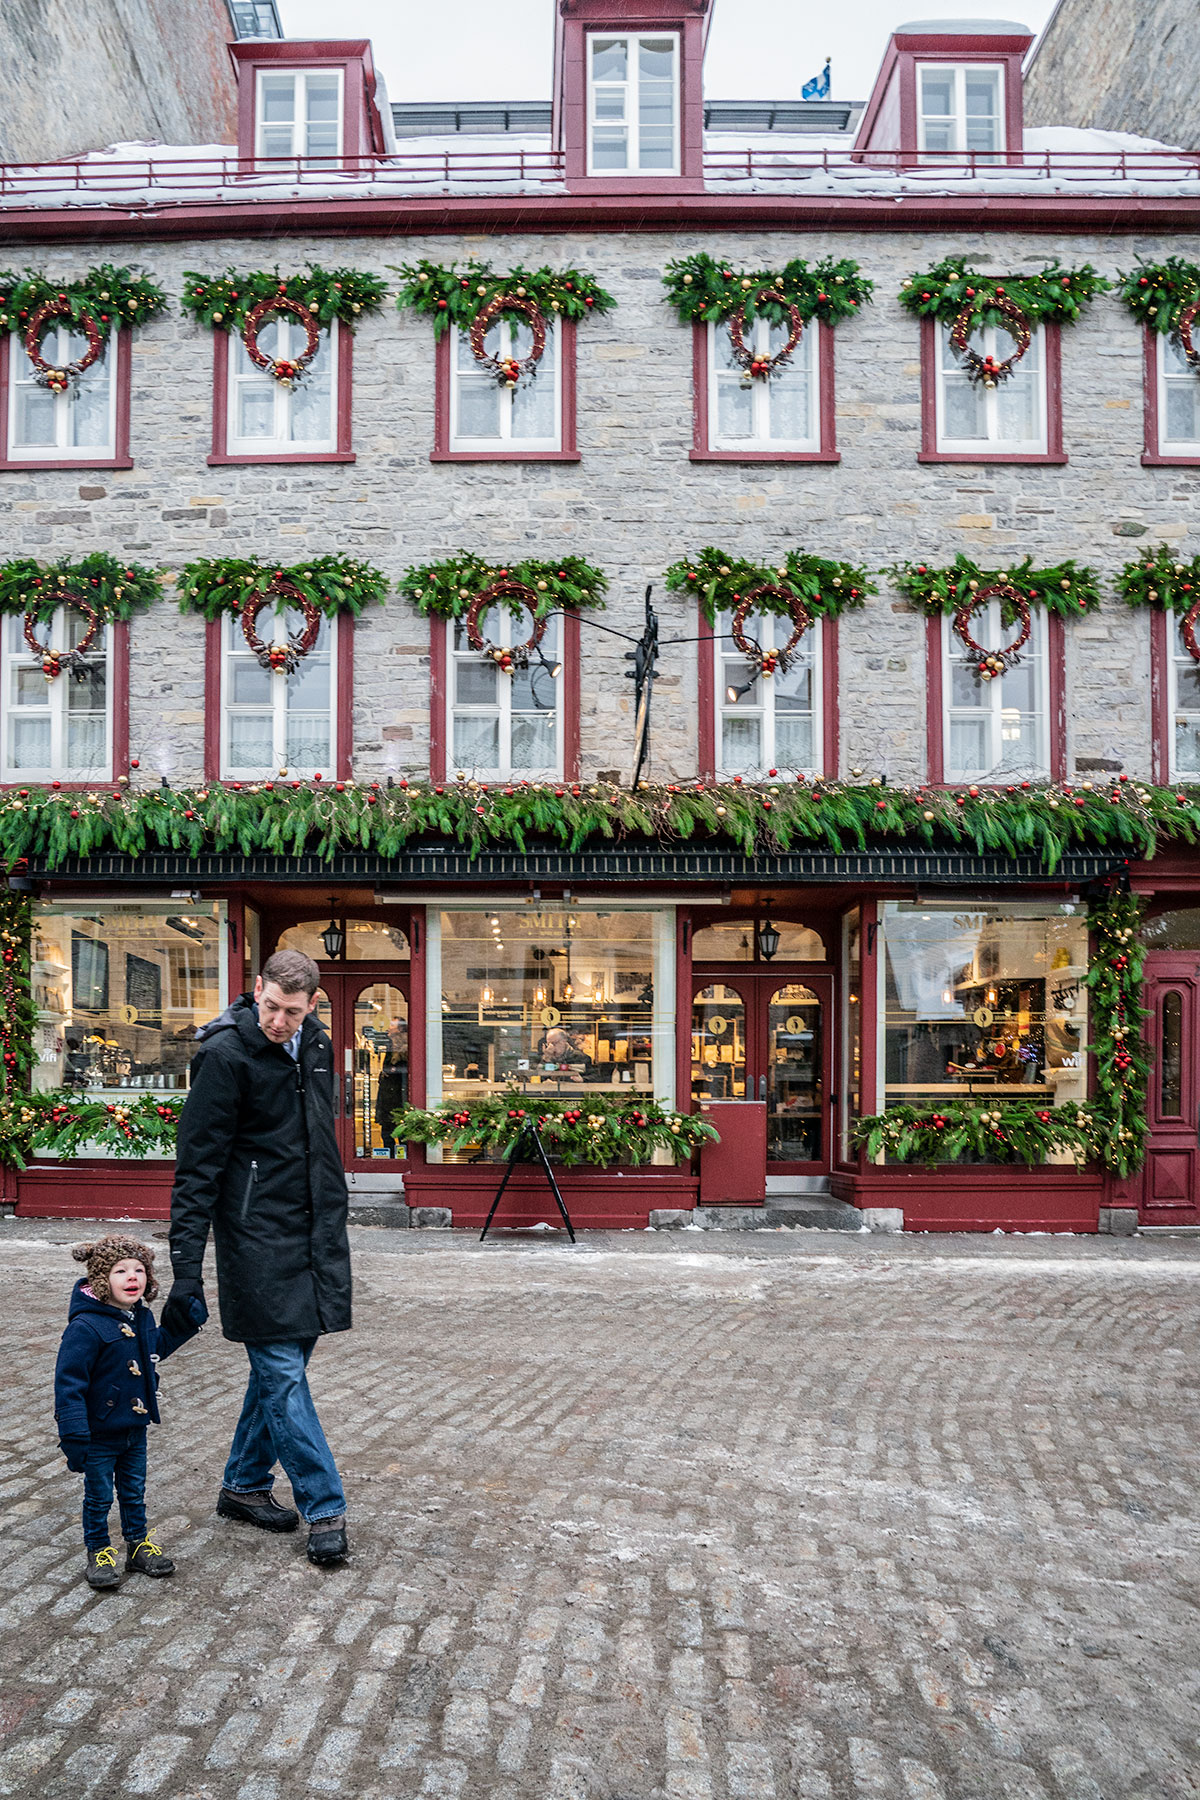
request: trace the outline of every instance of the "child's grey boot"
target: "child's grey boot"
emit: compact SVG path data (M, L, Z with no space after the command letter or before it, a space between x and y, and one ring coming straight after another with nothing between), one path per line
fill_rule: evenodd
M100 1591L116 1588L120 1582L115 1553L109 1545L98 1549L88 1549L87 1556L86 1581L92 1589Z
M165 1578L175 1574L175 1566L172 1560L147 1536L135 1544L126 1543L126 1572L138 1572L153 1578Z

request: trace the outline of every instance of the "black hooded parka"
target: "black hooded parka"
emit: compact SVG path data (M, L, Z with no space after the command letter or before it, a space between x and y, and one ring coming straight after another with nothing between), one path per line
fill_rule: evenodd
M332 1044L313 1012L303 1022L298 1061L262 1032L252 1000L241 995L225 1013L201 1032L178 1132L176 1173L171 1204L170 1251L175 1277L200 1278L210 1224L215 1243L221 1323L224 1337L238 1342L298 1342L351 1327L351 1278L347 1223L347 1186L334 1126Z

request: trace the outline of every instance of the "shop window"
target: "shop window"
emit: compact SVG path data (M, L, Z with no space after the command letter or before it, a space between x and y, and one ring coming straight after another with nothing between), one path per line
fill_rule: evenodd
M618 36L596 33L588 34L588 174L614 176L649 173L661 176L679 173L679 41L677 33Z
M451 629L448 681L448 737L452 768L488 780L555 778L562 775L562 677L560 661L560 619L550 618L539 648L525 667L506 672L487 654L470 646L464 620L455 620ZM499 605L480 615L479 628L484 640L498 648L511 649L527 640L529 615L515 616Z
M64 393L55 393L39 383L19 333L9 335L4 348L6 400L6 463L10 466L128 466L129 354L127 335L114 331L99 359L73 379ZM80 358L87 349L87 337L65 325L51 327L43 339L42 354L47 361L63 367Z
M884 1038L883 1103L933 1105L959 1099L1025 1100L1048 1108L1082 1102L1087 1095L1087 922L1085 909L1072 903L1023 902L978 904L949 900L930 902L887 901L882 905Z
M317 166L342 154L343 74L337 68L258 72L256 155L260 158L301 159L306 166Z
M276 946L278 950L299 950L316 961L408 961L411 955L407 937L398 926L375 920L360 920L341 916L336 913L290 926L281 933ZM331 959L322 937L332 918L343 932L343 948L339 958Z
M942 722L943 780L953 782L1045 777L1050 774L1050 709L1048 623L1044 609L1033 609L1031 638L1020 654L1020 660L1000 677L981 681L948 615L939 621L941 644L943 712ZM973 616L970 629L977 643L992 646L1010 641L1016 628L1001 626L999 601L991 601Z
M316 454L332 452L337 448L339 322L335 320L320 331L317 350L298 381L290 388L253 364L239 333L223 334L227 349L227 395L225 452L242 459L275 454ZM264 323L258 334L259 347L267 357L292 360L303 354L308 337L295 318L284 317Z
M297 779L332 774L336 727L336 683L334 679L338 621L322 618L317 643L291 674L264 668L246 642L240 619L227 615L222 620L221 776L233 779L260 779L284 770ZM300 611L279 605L272 613L266 606L258 613L257 634L263 645L286 646L290 637L304 629Z
M937 161L945 161L945 153L973 152L980 161L993 160L993 154L1004 149L1003 90L1003 68L982 64L957 65L938 63L918 65L918 141L920 150L938 153Z
M713 323L704 328L707 357L707 449L712 451L819 452L822 447L822 398L819 374L821 353L831 354L821 340L829 336L815 320L807 325L788 363L768 379L750 377L735 359L728 323ZM762 355L777 355L787 342L788 328L759 317L746 332L746 348Z
M1148 949L1191 952L1200 950L1200 908L1184 908L1162 913L1147 919L1141 927L1140 936L1142 942Z
M82 783L112 778L112 686L113 630L102 626L80 662L66 665L54 679L46 679L42 655L32 650L25 639L23 615L8 615L3 621L3 778L7 782L59 780ZM84 614L71 607L58 607L50 621L34 627L38 642L58 653L78 653L90 627Z
M442 994L441 1010L432 1020L437 1042L430 1042L427 1103L479 1097L516 1086L529 1092L531 1103L540 1096L586 1098L608 1092L672 1097L674 1090L674 912L534 910L523 906L519 911L479 908L430 913L427 929L427 991Z
M474 357L468 334L454 329L450 339L449 422L448 450L453 454L514 455L557 453L564 449L563 414L563 341L569 335L573 352L573 332L564 332L556 320L547 325L544 351L533 374L522 378L514 389L500 383L495 374ZM488 356L525 358L532 348L532 329L521 320L504 317L496 321L485 335L484 346Z
M762 962L758 939L758 927L766 923L765 915L762 920L727 921L700 927L692 936L692 962ZM826 957L825 945L819 933L805 925L787 922L772 915L770 922L778 934L778 944L771 961L825 962Z
M186 1090L197 1029L218 1015L226 1004L226 909L224 903L89 903L38 904L33 925L31 976L36 1010L34 1090Z
M721 983L712 983L698 991L693 1002L692 1023L692 1099L696 1107L707 1101L723 1101L746 1098L746 1056L747 1052L745 1002L738 991Z
M736 648L732 638L732 613L720 613L713 633L719 650L717 683L716 766L718 776L760 775L772 768L786 774L819 773L822 762L822 622L817 620L790 654L787 668L766 676ZM790 618L763 612L748 620L743 631L764 653L783 650L794 630Z
M990 387L970 380L966 368L950 344L950 326L936 326L937 365L936 382L937 435L936 448L939 453L999 453L1041 455L1048 453L1046 358L1046 332L1040 327L1033 330L1029 347L1007 378ZM1003 327L989 327L974 332L968 342L977 355L1001 363L1016 353L1018 345Z

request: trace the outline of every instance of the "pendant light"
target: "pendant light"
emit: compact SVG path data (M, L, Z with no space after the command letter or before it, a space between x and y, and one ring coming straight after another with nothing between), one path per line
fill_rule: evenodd
M338 922L336 915L337 897L331 897L330 904L332 916L329 924L321 935L327 958L332 961L340 960L344 949L346 938L344 929Z

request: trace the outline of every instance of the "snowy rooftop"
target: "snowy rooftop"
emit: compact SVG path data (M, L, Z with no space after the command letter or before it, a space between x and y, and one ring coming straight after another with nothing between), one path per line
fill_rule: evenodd
M157 208L259 200L365 199L565 193L562 158L542 133L407 138L398 154L344 158L334 166L285 159L269 163L240 158L232 146L125 143L69 162L0 165L0 211L35 208ZM871 151L856 160L851 134L709 132L705 137L705 191L863 197L957 194L1200 196L1200 155L1124 133L1064 127L1028 128L1020 155L995 160L982 153L924 153L916 164L910 152Z

